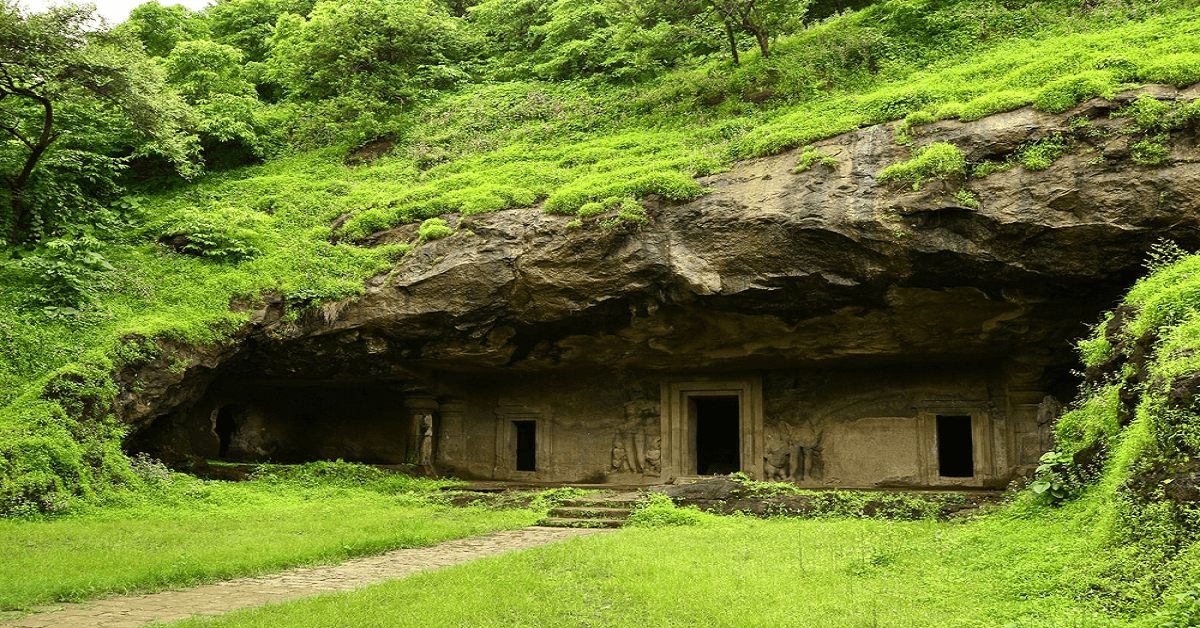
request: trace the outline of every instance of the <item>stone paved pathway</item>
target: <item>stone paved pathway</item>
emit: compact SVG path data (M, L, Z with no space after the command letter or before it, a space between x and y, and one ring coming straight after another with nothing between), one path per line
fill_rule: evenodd
M415 572L459 564L474 559L541 545L569 538L602 532L597 529L535 527L497 532L485 536L457 540L430 547L395 550L382 555L353 560L339 565L298 569L263 577L243 578L190 588L137 596L110 597L80 604L55 605L43 612L14 620L0 621L0 628L132 628L149 624L155 621L170 622L198 615L220 615L232 610L309 596L325 592L348 591L387 579L401 577Z

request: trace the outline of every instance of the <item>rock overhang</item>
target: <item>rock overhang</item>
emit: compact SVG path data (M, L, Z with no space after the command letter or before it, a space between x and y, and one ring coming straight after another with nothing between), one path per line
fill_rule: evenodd
M1068 154L1040 173L1014 167L979 179L928 182L919 189L876 181L879 169L908 157L908 148L896 145L887 125L820 141L817 148L836 156L837 164L793 174L796 152L750 161L703 181L711 192L688 204L646 199L648 223L630 231L568 227L571 218L522 209L449 219L459 234L419 246L393 271L368 281L363 296L305 310L294 321L280 318L281 301L261 309L238 343L160 388L126 394L129 421L140 426L199 399L213 382L241 380L269 387L383 388L401 392L488 377L576 374L592 377L702 377L793 369L851 374L854 370L999 370L1028 389L1070 396L1072 345L1142 272L1147 249L1162 236L1188 248L1200 247L1200 158L1191 139L1182 138L1169 165L1155 167ZM1069 130L1072 112L1052 116L1027 109L975 123L937 123L913 131L918 145L951 140L976 157L1009 154L1022 141ZM966 188L979 200L979 207L964 207L954 193Z

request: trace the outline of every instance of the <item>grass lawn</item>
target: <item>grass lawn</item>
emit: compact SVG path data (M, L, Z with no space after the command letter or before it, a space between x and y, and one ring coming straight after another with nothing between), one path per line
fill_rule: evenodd
M1123 618L1107 618L1095 601L1081 597L1088 562L1096 552L1087 533L1090 517L1078 507L1040 513L1028 519L1004 512L964 523L882 521L855 519L798 520L708 516L694 526L626 528L611 534L582 538L390 581L351 593L324 595L294 602L235 612L220 618L187 620L172 626L200 627L481 626L802 626L809 627L894 626L931 627L1004 626L1021 627L1130 625Z
M381 553L390 549L432 545L443 541L531 525L542 513L524 509L457 508L438 504L437 486L431 482L404 490L383 491L380 482L355 488L316 483L309 486L291 482L204 482L178 474L174 484L152 497L44 520L0 519L0 610L22 609L55 601L78 601L110 593L146 591L274 571L298 565L342 562L350 557Z

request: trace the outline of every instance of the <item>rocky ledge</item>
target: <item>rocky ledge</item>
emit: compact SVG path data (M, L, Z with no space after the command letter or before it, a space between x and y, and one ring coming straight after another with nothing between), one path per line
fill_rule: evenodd
M193 399L219 374L315 381L408 381L426 372L602 370L608 372L663 369L719 371L801 366L906 363L1031 355L1065 370L1074 362L1069 344L1141 274L1148 247L1162 237L1186 247L1200 247L1200 151L1195 124L1169 134L1169 155L1158 165L1140 165L1131 158L1129 120L1109 115L1144 92L1162 99L1193 99L1200 90L1151 87L1107 100L1092 100L1060 115L1022 109L972 122L942 121L909 130L916 148L940 141L958 145L970 162L1003 162L1029 143L1058 135L1073 147L1043 171L1013 167L984 176L930 181L915 189L911 182L879 182L881 169L912 158L910 147L895 143L896 124L872 127L831 138L814 147L834 159L795 174L799 150L750 161L702 181L711 191L691 203L646 199L648 223L634 228L568 227L573 219L529 209L466 217L446 216L456 235L418 246L393 272L370 279L362 296L310 308L293 321L284 320L279 298L250 306L252 319L232 343L219 347L165 347L161 359L129 367L118 377L125 390L117 403L123 419L139 427ZM414 227L373 235L373 242L413 239Z

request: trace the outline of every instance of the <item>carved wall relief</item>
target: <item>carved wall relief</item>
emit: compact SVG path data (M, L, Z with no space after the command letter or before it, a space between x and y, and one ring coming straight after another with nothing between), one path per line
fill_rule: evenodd
M659 419L660 403L646 399L637 399L624 403L624 418L614 435L611 473L656 474L660 472L660 452L657 424Z

